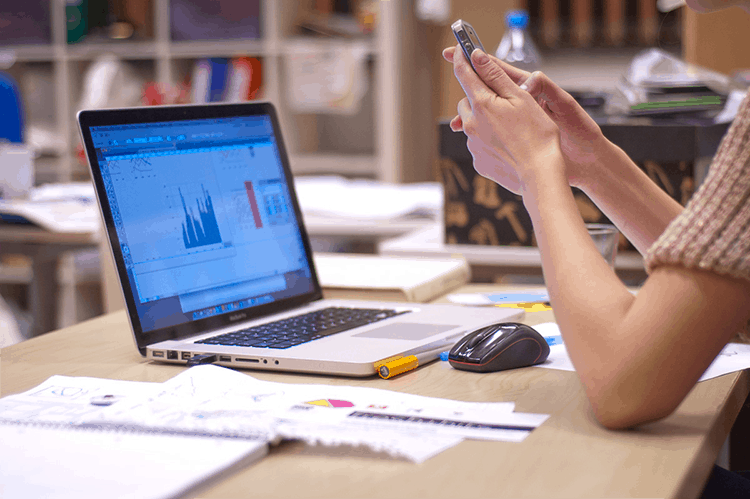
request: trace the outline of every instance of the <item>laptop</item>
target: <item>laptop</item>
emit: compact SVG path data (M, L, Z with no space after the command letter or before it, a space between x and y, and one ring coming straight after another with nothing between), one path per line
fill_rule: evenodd
M80 111L78 121L107 235L114 258L136 346L141 354L154 361L192 364L199 360L233 367L367 377L376 374L375 363L386 358L431 347L451 344L479 327L520 317L522 310L426 304L324 299L313 261L310 242L305 229L277 116L272 103L248 103L151 107Z

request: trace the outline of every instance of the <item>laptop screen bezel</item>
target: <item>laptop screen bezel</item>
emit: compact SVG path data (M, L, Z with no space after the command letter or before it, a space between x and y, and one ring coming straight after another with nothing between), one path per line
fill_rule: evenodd
M163 106L80 111L77 116L79 127L107 236L124 297L129 319L138 350L145 357L147 345L167 340L179 340L217 329L284 311L322 299L322 291L313 261L311 247L297 198L290 165L274 106L268 102L224 104ZM135 293L127 272L119 238L114 222L91 133L91 128L101 126L134 125L153 123L254 116L265 115L270 117L278 151L295 216L298 224L313 288L311 292L240 310L236 310L168 327L144 331L138 314L134 297Z

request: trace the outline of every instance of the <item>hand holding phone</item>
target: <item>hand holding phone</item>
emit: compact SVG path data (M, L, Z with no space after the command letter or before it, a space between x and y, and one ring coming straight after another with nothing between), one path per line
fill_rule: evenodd
M476 73L476 69L471 62L471 53L477 48L485 51L483 46L472 26L460 19L453 23L451 27L453 32L467 59Z

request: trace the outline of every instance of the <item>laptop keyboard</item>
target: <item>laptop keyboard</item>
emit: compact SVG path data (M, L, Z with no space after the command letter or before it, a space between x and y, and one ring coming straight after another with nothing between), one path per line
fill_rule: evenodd
M371 309L336 307L330 307L313 312L221 335L195 342L199 344L222 345L267 348L284 349L314 340L409 312L386 309Z

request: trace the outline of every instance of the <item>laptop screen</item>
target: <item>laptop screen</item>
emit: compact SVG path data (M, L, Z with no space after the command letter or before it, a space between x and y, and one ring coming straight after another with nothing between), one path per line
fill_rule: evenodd
M267 114L96 126L88 127L104 189L110 210L141 331L146 332L261 306L283 299L311 293L315 288L313 273L308 263L304 236L300 227L271 117Z

